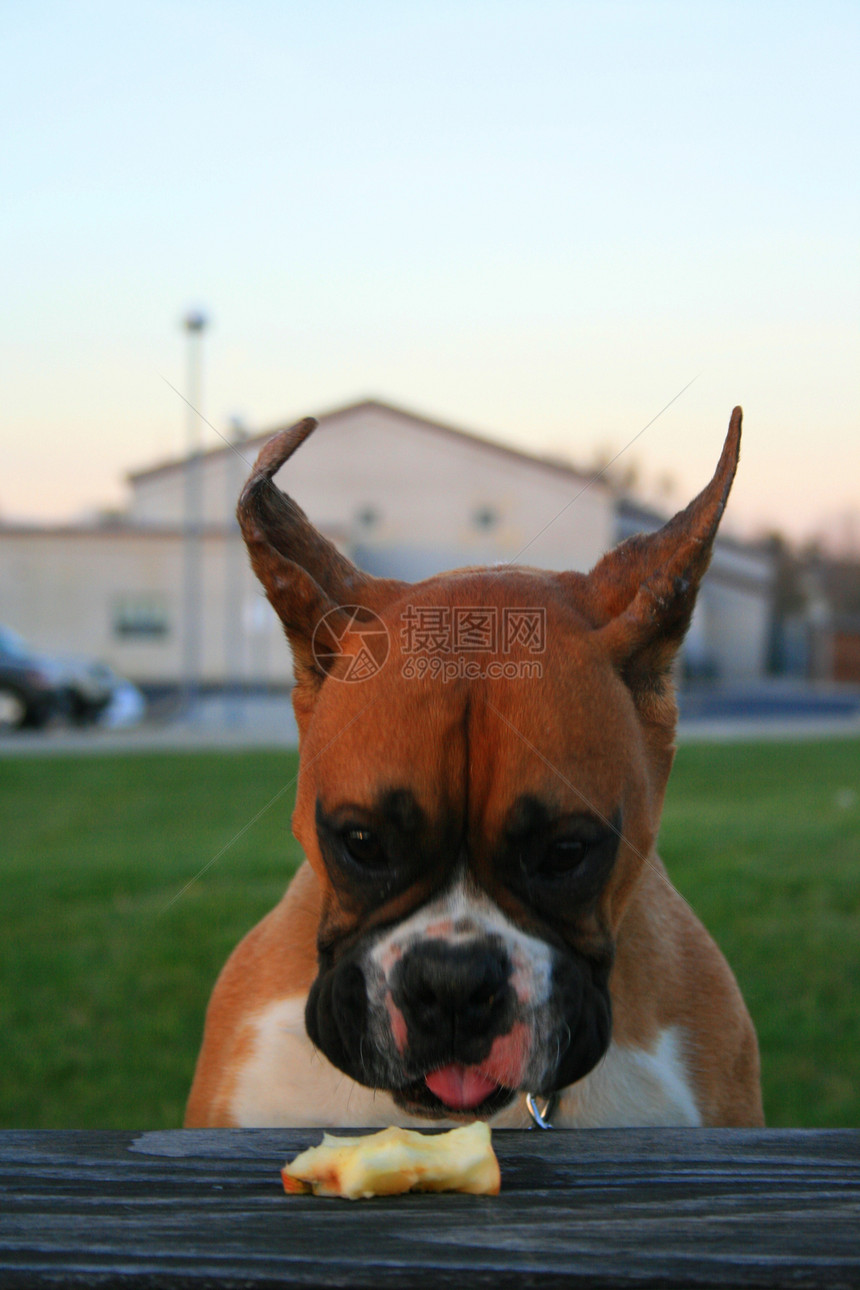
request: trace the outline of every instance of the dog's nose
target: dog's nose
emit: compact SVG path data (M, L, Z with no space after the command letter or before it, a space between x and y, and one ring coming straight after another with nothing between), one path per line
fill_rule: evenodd
M508 957L500 947L484 943L452 945L430 939L411 949L400 963L395 997L413 1034L416 1030L425 1038L434 1038L443 1042L486 1034L503 1010L510 967Z

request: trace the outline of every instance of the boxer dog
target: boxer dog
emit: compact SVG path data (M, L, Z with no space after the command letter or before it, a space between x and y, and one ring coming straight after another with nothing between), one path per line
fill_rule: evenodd
M328 542L271 479L317 424L309 418L265 445L239 501L238 515L252 564L292 646L301 759L293 828L306 857L281 902L236 948L214 988L186 1117L187 1126L423 1125L483 1118L499 1126L523 1127L545 1116L558 1126L757 1125L763 1123L756 1035L733 975L713 941L669 880L655 849L677 718L672 673L736 470L742 410L735 409L715 476L701 494L658 532L625 540L587 574L518 567L461 569L414 585L366 576Z

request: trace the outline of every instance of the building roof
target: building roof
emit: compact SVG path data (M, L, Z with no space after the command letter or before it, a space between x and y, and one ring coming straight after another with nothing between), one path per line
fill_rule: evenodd
M537 467L555 474L567 480L603 482L590 472L585 472L556 459L528 453L484 437L417 414L380 400L368 399L340 407L319 415L319 423L335 421L357 413L378 410L414 423L417 428L457 441L469 443L518 463ZM210 461L231 452L249 450L253 455L274 435L293 423L289 422L243 440L238 444L232 444L225 439L224 446L209 448L201 456ZM128 474L126 479L132 484L174 471L182 466L187 458L177 457ZM245 451L239 453L244 457Z

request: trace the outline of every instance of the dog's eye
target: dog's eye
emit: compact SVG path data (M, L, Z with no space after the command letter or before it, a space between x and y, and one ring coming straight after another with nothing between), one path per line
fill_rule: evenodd
M562 837L554 840L549 844L539 866L539 872L541 876L550 878L567 876L580 866L588 855L589 845L584 839L573 837Z
M363 867L372 868L381 865L385 860L384 852L376 836L371 830L361 827L352 827L344 830L342 835L343 844L351 859Z

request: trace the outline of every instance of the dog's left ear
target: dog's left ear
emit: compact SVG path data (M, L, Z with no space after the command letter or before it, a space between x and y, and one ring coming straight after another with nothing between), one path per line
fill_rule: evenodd
M310 712L333 659L338 655L340 637L355 620L372 617L403 590L407 584L391 579L375 578L361 571L318 531L298 505L274 484L273 477L318 425L314 418L307 418L275 436L263 447L238 502L237 515L253 568L282 623L292 649L295 675L294 707L305 716Z
M697 497L659 531L630 538L604 556L585 580L586 605L595 625L595 639L615 665L629 687L642 715L648 720L672 725L676 716L669 671L690 623L699 587L710 562L713 544L737 468L741 433L742 409L734 408L722 454L713 479Z

